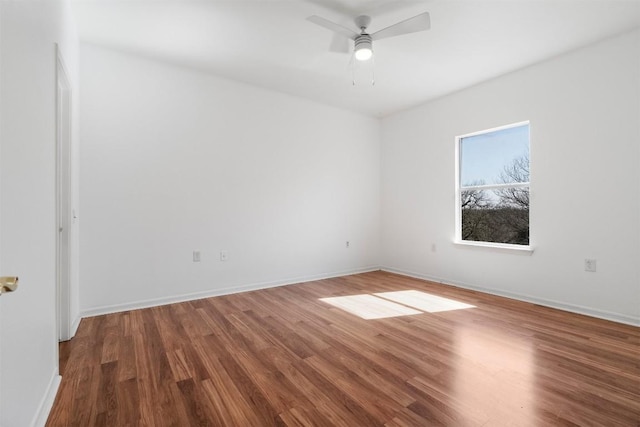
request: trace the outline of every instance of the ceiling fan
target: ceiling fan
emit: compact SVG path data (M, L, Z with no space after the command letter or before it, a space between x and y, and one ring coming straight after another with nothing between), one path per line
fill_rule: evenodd
M368 60L372 57L373 53L372 45L374 40L397 36L410 33L428 30L430 27L430 17L428 11L392 25L371 34L367 33L367 29L371 22L371 18L366 15L357 16L354 20L356 27L360 29L360 33L333 22L321 17L314 15L307 18L307 20L328 29L341 36L354 41L354 55L357 60L362 61Z

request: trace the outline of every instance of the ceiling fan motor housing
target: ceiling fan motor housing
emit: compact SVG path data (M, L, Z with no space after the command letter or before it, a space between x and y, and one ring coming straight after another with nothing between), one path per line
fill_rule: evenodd
M355 38L355 51L362 50L360 49L365 49L372 50L372 39L371 35L364 33L359 35Z

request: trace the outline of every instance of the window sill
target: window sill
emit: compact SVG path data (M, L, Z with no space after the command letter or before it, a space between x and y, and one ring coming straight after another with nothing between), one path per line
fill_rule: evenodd
M534 252L534 248L529 245L519 245L505 244L484 242L468 241L454 240L453 243L460 246L472 248L483 248L493 250L500 252L507 252L525 254L531 254Z

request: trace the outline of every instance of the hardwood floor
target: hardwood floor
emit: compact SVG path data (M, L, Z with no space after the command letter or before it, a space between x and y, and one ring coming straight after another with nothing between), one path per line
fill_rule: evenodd
M383 272L374 272L84 319L75 338L63 347L63 379L47 425L52 426L458 426L640 426L640 328L633 327ZM408 308L418 313L367 320L329 303L339 304L366 317L391 315ZM361 304L359 298L334 300L321 298L384 293L363 299L374 304ZM445 298L453 302L414 292L393 293L412 290ZM392 302L403 301L398 309Z

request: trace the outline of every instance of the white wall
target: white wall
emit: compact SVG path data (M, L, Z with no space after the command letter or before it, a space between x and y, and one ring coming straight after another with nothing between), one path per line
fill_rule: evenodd
M195 71L83 44L81 48L81 242L81 308L88 314L283 283L367 269L379 266L380 150L378 120L296 98L240 84ZM192 250L201 250L201 263L192 263ZM220 262L219 251L228 250L229 261Z
M382 122L382 264L387 269L510 296L631 323L640 323L640 57L640 31L635 31L501 77L387 118ZM454 136L525 120L531 120L531 239L536 251L531 255L454 245ZM597 273L584 272L584 258L597 258Z
M0 425L4 427L20 427L44 424L59 380L58 371L56 321L56 288L55 159L56 137L55 109L56 85L56 56L55 43L59 43L68 67L72 86L77 89L78 45L69 3L64 1L34 2L29 1L9 2L1 1L1 26L0 119L0 220L2 275L19 275L19 288L14 294L2 296L0 320L2 330L0 367L2 395L0 406ZM73 290L77 297L77 281Z

